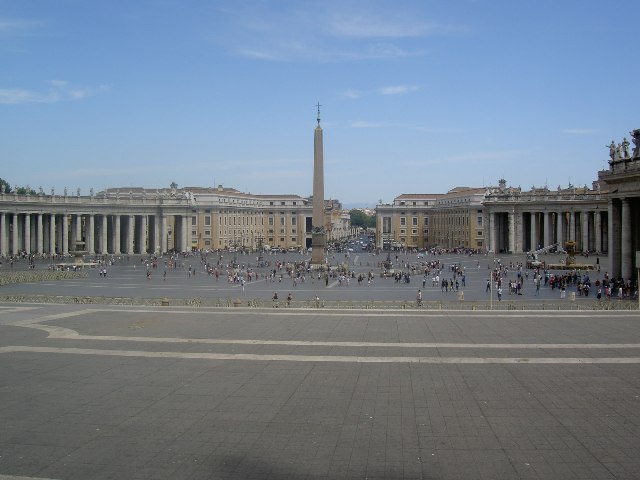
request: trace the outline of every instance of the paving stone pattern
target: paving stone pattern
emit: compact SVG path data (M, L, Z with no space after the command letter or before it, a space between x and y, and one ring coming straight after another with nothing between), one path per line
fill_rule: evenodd
M372 312L363 313L220 309L189 311L167 308L131 308L0 304L0 479L22 477L62 479L640 479L640 317L637 312L597 313L563 312L472 313ZM509 359L512 363L473 363L490 358ZM223 360L216 357L189 358L193 354L227 355ZM597 360L602 363L566 363L567 359ZM314 356L333 357L341 361L313 361Z

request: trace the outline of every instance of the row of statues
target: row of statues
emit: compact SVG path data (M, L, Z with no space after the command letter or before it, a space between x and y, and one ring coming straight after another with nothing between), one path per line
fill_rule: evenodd
M634 129L630 134L635 147L630 157L629 148L630 144L626 137L624 137L622 142L616 145L615 141L612 140L611 144L607 146L609 149L609 155L611 159L611 162L634 158L632 159L640 158L640 129Z
M9 187L5 184L0 185L0 193L5 194L9 193ZM31 187L27 185L24 190L27 195L33 195ZM44 189L40 186L36 195L41 196L45 195ZM81 189L77 187L76 194L79 198L81 195ZM66 186L64 189L64 197L68 197L68 190ZM90 187L90 193L89 191L90 196L94 197L94 189ZM51 196L55 196L55 190L52 186L51 191ZM17 194L18 190L17 188L14 192L14 194Z

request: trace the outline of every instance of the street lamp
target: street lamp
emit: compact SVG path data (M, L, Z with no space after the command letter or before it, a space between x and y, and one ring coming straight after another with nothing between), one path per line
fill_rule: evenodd
M387 232L387 257L386 261L387 265L387 268L390 268L391 264L391 231Z
M233 246L234 252L232 268L236 268L237 262L237 248L236 233L234 229L233 236Z

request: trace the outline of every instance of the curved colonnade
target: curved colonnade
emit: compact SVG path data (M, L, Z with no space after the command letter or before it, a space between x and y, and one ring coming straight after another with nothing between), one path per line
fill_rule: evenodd
M21 252L33 254L67 254L71 251L82 250L90 254L137 254L191 250L189 219L191 215L191 204L188 198L143 197L134 199L87 196L60 196L0 194L0 254L4 256L15 255Z

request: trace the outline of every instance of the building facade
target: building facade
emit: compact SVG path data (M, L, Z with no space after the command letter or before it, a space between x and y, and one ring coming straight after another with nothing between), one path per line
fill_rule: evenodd
M449 249L460 248L480 250L484 247L483 218L483 209L484 189L464 187L457 187L444 194L403 194L395 198L392 204L385 204L376 206L376 247L380 249L395 248L424 249L436 247Z
M254 195L219 186L217 188L149 189L138 188L110 189L89 196L63 194L59 195L32 194L0 193L0 256L8 256L20 253L35 254L68 254L74 251L83 251L89 254L147 254L173 251L212 250L239 248L254 250L264 246L287 249L308 248L311 244L312 207L309 199L295 195ZM331 209L326 210L326 223L329 234L341 237L345 231L344 216L334 223ZM339 231L332 233L332 224L339 226Z

